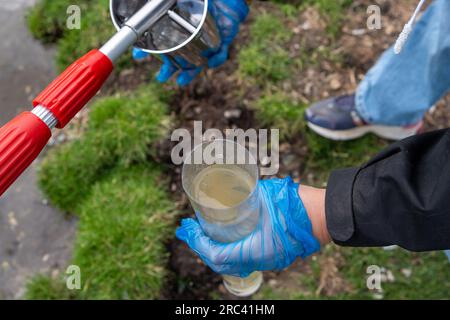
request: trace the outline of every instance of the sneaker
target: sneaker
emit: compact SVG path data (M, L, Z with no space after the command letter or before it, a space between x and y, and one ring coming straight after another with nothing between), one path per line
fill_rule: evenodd
M372 133L382 138L390 140L401 140L414 135L420 132L423 126L423 121L410 126L397 126L375 125L365 122L356 110L355 99L355 94L336 97L321 101L309 107L304 114L309 128L319 135L332 140L343 141L352 140L363 136L369 133Z

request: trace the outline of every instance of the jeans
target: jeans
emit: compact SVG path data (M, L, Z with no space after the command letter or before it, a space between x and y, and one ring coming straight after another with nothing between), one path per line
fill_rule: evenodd
M356 108L363 119L370 123L383 125L404 126L415 124L422 120L425 112L450 90L450 0L435 0L428 8L422 17L415 25L411 34L400 55L395 55L392 47L386 51L375 65L367 74L365 78L359 86L356 93Z
M376 64L368 73L356 91L356 108L363 119L370 123L386 125L403 126L415 124L421 120L426 112L443 96L450 90L450 0L435 0L428 8L422 17L415 26L400 55L395 55L392 47L385 52ZM450 249L446 253L450 262Z

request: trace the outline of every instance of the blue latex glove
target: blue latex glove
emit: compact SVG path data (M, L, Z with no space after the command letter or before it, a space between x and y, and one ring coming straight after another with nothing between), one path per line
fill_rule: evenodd
M206 52L205 55L208 59L208 67L213 68L220 66L228 59L229 48L239 31L239 26L246 18L249 12L249 8L244 0L209 0L209 4L208 8L210 13L215 20L221 37L221 46L217 50L210 52ZM177 81L180 86L184 86L188 84L202 71L203 67L197 67L188 63L183 58L176 58L177 63L181 66ZM171 60L162 54L163 64L156 79L161 82L167 82L171 76L178 71L178 67L173 64ZM133 58L138 61L148 56L149 54L137 48L133 48Z
M184 219L176 233L177 237L188 244L213 271L222 274L245 277L255 271L276 270L282 270L294 262L298 256L304 258L320 250L320 245L317 239L312 235L312 226L302 202L298 194L298 184L294 183L291 178L281 179L263 180L259 182L263 203L260 221L255 231L242 240L234 243L219 243L209 238L202 230L196 219Z

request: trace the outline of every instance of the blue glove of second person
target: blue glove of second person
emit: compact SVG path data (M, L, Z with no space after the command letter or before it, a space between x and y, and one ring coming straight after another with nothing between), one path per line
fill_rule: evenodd
M249 7L244 0L209 0L209 11L211 15L215 20L221 37L221 47L213 52L207 53L208 63L208 67L213 68L220 66L228 59L228 52L231 44L239 31L239 26L246 18L249 12ZM180 86L184 86L188 84L202 71L203 67L197 67L190 64L180 57L176 57L176 62L182 67L176 81ZM171 76L178 71L178 67L165 55L161 55L163 60L163 64L157 77L157 81L164 82L168 81ZM133 59L140 60L148 56L149 54L137 48L133 48Z
M230 243L220 243L213 240L206 235L196 220L192 219L184 219L176 234L179 239L185 241L213 271L222 274L245 277L255 271L282 270L294 262L297 257L304 258L320 250L320 245L317 239L312 235L312 226L302 202L298 194L298 184L294 183L291 178L281 179L263 180L258 183L263 201L259 224L253 232L241 241Z

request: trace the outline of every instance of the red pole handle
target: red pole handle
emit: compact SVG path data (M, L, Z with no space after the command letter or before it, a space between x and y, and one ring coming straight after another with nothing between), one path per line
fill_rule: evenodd
M112 71L113 65L110 59L98 50L93 50L70 66L45 89L33 102L34 107L39 105L50 111L58 121L57 128L63 128L99 90ZM25 112L20 115L0 129L0 197L10 185L14 182L42 151L51 136L51 131L47 124L36 115L30 112Z
M35 115L30 112L24 112L11 121L0 129L0 195L4 193L14 181L18 178L40 153L47 143L51 136L51 131L45 123Z
M34 106L42 105L53 113L58 120L57 128L64 128L67 124L97 93L109 76L113 69L113 64L108 57L98 50L93 50L70 66L41 93L37 96L33 102Z

